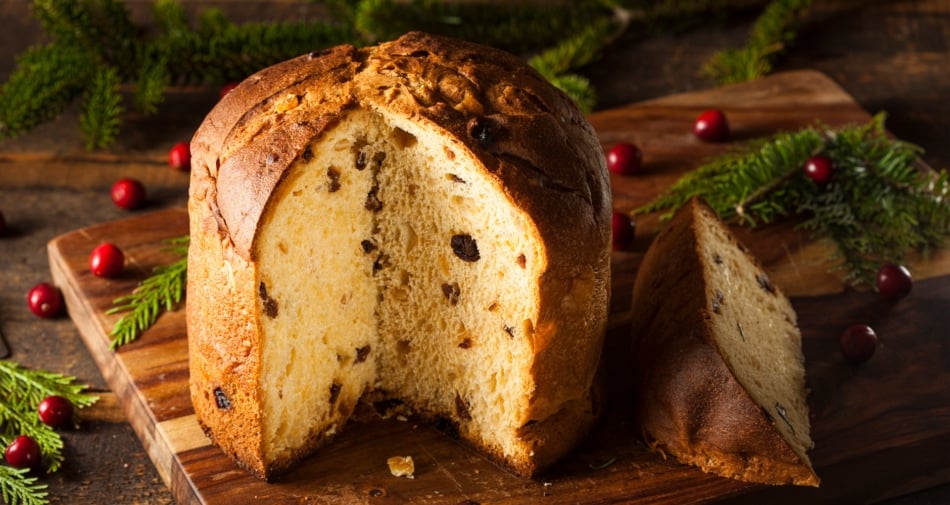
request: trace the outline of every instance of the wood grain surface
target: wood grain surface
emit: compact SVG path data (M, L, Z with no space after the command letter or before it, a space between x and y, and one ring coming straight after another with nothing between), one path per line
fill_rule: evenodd
M277 483L267 485L248 476L208 442L197 425L189 402L186 340L183 308L166 314L140 340L115 352L109 350L107 333L118 316L104 316L113 298L129 291L155 267L172 259L163 249L163 240L187 233L187 216L183 209L170 209L86 228L57 237L48 246L51 272L66 296L70 316L157 469L179 503L373 503L456 504L468 501L484 504L547 503L555 504L602 503L700 504L705 503L847 503L872 502L950 481L950 354L946 345L950 316L950 264L945 254L912 263L917 282L909 298L886 306L873 293L848 290L827 269L827 244L813 243L786 224L741 233L741 237L763 261L777 283L792 296L803 332L816 446L811 456L823 483L819 489L756 486L711 476L648 452L640 442L631 409L633 395L626 355L628 332L624 319L636 266L659 224L653 217L638 221L638 238L633 251L613 253L612 325L607 339L604 366L609 379L609 400L605 418L577 451L537 480L518 479L431 427L411 421L369 419L350 423L339 438ZM646 176L613 179L615 209L628 210L650 198L676 177L728 145L700 143L689 132L695 113L711 105L725 109L740 139L823 121L831 125L867 121L868 115L845 92L819 72L782 73L753 83L669 97L597 113L591 117L605 147L622 140L633 140L645 150ZM847 364L837 352L837 335L855 321L873 325L884 343L872 361L860 367ZM113 241L126 252L129 267L121 279L107 280L91 276L87 264L89 251L102 241ZM416 463L415 479L392 477L386 465L387 457L410 454Z

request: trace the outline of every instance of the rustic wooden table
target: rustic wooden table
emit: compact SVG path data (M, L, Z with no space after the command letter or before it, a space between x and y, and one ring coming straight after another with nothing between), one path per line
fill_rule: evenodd
M117 147L105 152L85 152L76 131L74 110L22 137L0 142L0 210L8 222L9 234L0 238L0 279L0 330L11 350L10 358L23 364L73 375L102 394L100 404L84 412L85 420L79 430L65 432L66 463L62 471L47 477L51 503L171 504L169 494L68 318L42 321L28 312L24 294L36 283L50 279L45 244L55 236L79 228L129 216L110 202L108 189L117 178L134 175L145 183L149 193L149 206L141 212L185 205L188 175L168 168L163 155L174 142L187 140L218 95L215 89L190 88L173 91L158 117L129 116ZM950 168L950 4L947 0L897 1L821 1L805 19L798 39L776 70L812 68L828 74L870 112L887 111L889 131L926 149L924 158L933 168ZM597 88L602 109L674 93L707 88L714 85L696 72L716 48L741 45L753 18L752 14L721 25L700 28L676 35L657 35L631 30L612 46L597 64L584 71ZM25 0L4 0L0 2L0 17L7 26L0 34L0 82L13 68L15 55L43 38ZM314 6L288 0L232 2L195 0L183 3L197 10L209 5L219 5L238 19L265 19L302 14ZM950 485L920 491L912 482L894 494L910 493L885 502L894 505L950 504ZM129 1L138 18L148 20L148 1Z

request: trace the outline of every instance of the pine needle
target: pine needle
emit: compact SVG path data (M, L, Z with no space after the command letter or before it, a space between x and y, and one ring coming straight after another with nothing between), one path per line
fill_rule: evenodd
M132 293L116 298L113 302L114 307L106 311L107 315L126 312L114 325L110 333L112 340L109 348L115 349L136 340L141 334L155 323L162 312L174 310L184 297L187 271L187 249L189 237L185 236L167 241L171 244L169 250L181 256L178 260L170 264L157 267L152 275L143 280Z
M0 465L0 495L6 505L46 505L48 501L47 485L37 483L38 478L29 474L29 468L18 469L5 465Z
M123 109L119 87L121 83L118 73L114 68L106 67L97 72L84 98L79 118L80 130L84 136L86 148L90 150L106 147L114 141L118 134L120 126L120 115Z

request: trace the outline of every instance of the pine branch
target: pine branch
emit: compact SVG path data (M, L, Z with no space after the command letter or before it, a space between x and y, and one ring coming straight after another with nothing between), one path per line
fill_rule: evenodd
M534 68L550 82L572 97L581 109L588 113L592 110L596 101L595 93L588 80L578 75L568 73L568 71L589 64L599 57L599 51L619 34L625 26L625 19L604 18L595 22L576 35L567 39L553 47L544 51L528 60L528 64Z
M57 116L76 98L81 95L91 76L91 70L95 66L87 54L76 47L54 42L44 46L39 46L29 49L17 58L17 67L0 89L0 138L16 136L29 130L40 124Z
M47 472L51 473L57 471L61 466L64 460L62 439L58 433L40 421L35 411L35 405L33 411L25 411L21 408L17 408L16 404L9 404L5 401L0 401L0 424L2 428L0 432L0 444L5 447L20 435L27 435L34 439L40 447L47 466Z
M811 4L813 0L773 0L755 22L746 45L740 49L726 50L718 52L703 66L702 72L711 77L721 84L727 84L747 81L766 75L771 72L774 59L786 49L787 45L794 40L797 21Z
M46 505L48 501L47 485L37 483L38 478L29 474L29 469L17 469L4 465L0 465L0 496L5 504L10 505Z
M84 136L87 149L92 150L105 147L113 142L118 134L120 126L120 115L123 111L119 88L121 83L119 75L113 67L106 67L97 72L84 98L79 118L79 127Z
M899 262L911 250L926 252L945 246L950 227L950 187L947 171L927 172L918 169L919 147L887 137L882 113L865 125L847 127L834 131L824 127L807 128L796 132L782 133L711 160L684 176L651 203L634 210L634 214L663 211L662 218L667 218L693 196L702 197L724 219L750 226L765 225L794 215L801 219L800 227L809 231L813 238L828 238L836 244L833 269L842 271L844 280L852 285L871 284L880 264L887 261ZM835 169L832 182L821 189L804 175L802 168L808 158L818 152L832 158Z
M76 407L83 407L91 405L97 401L98 397L84 393L88 386L75 383L75 378L48 371L26 369L14 362L0 359L0 397L6 399L15 398L32 408L36 407L46 396L57 395L70 400Z
M551 4L526 4L514 2L488 4L481 2L440 2L429 0L413 0L409 2L398 2L391 0L364 0L356 4L353 17L356 30L369 42L396 38L409 30L419 30L451 36L517 52L537 50L559 43L564 37L580 32L593 22L611 15L611 11L600 2L563 2Z
M655 20L706 19L721 5L713 0L662 1L657 3L641 0L606 0L548 3L451 2L431 0L325 0L333 17L318 21L280 22L234 24L218 9L207 9L195 20L190 18L177 0L156 0L152 8L156 31L137 28L123 0L33 0L35 13L51 42L25 51L9 81L0 88L0 138L21 134L61 113L73 100L84 99L80 126L89 149L110 146L120 129L122 97L116 84L134 84L134 107L146 114L156 113L169 86L185 84L219 84L239 80L262 68L307 52L345 43L360 45L395 37L409 30L423 30L478 42L520 54L536 54L532 62L544 76L575 99L584 110L592 110L596 96L589 82L575 71L593 61L602 49L630 24L636 18L645 31L662 24ZM763 20L761 33L751 40L763 39L775 30ZM771 15L763 19L781 19L781 13ZM777 6L793 0L775 0Z
M184 298L187 268L187 246L189 238L185 236L168 241L172 244L171 250L182 257L173 263L156 268L153 275L143 280L131 294L116 298L113 302L113 307L106 312L107 315L126 312L114 325L110 333L112 340L110 347L114 349L136 340L143 332L154 324L162 312L173 310Z
M59 434L48 426L42 423L36 413L38 404L46 397L52 395L62 396L78 407L89 406L99 398L83 393L87 386L74 383L74 378L47 371L26 369L11 361L0 361L0 444L5 447L17 436L24 434L33 438L39 445L47 463L47 472L55 472L60 468L64 459L62 452L63 443Z

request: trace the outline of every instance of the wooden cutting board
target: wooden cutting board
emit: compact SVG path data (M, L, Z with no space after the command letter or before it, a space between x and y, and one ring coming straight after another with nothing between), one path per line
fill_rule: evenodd
M188 361L183 307L166 314L136 342L113 352L106 334L118 316L104 316L113 299L128 292L155 267L172 261L162 241L187 233L187 214L174 208L80 230L55 238L48 246L53 279L63 290L71 317L158 470L180 504L227 504L242 503L497 504L536 503L554 504L857 503L871 502L950 481L950 276L950 256L945 252L910 264L916 280L912 295L895 304L884 304L872 293L847 290L828 270L829 245L810 241L787 224L738 233L794 302L803 332L813 424L813 462L823 481L821 488L763 487L711 476L648 452L640 442L632 415L625 315L636 267L659 223L652 216L638 220L638 238L632 252L614 252L612 317L604 363L610 381L606 417L574 453L537 480L518 479L431 427L411 421L374 420L349 423L342 435L276 484L255 481L209 443L195 421L188 393ZM614 208L625 211L644 203L706 157L725 151L730 145L701 143L690 134L693 118L706 107L721 107L728 115L737 139L746 139L821 122L834 126L869 120L869 115L825 75L804 71L781 74L747 84L678 95L594 114L591 119L606 148L620 141L633 141L644 149L645 176L613 178ZM870 323L884 343L871 361L858 367L844 362L837 350L837 335L851 323ZM121 278L107 281L89 274L88 253L102 241L116 242L126 253L129 267ZM411 455L416 463L415 479L392 477L385 460L394 455Z

